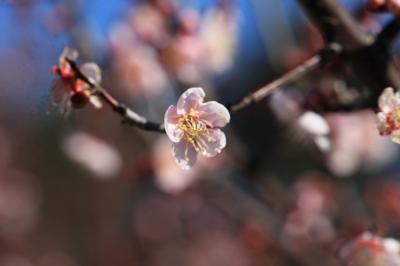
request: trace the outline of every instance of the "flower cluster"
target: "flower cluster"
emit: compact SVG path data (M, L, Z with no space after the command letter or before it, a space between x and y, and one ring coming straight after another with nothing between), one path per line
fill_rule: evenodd
M205 94L202 88L195 87L189 89L182 94L179 99L176 106L171 105L166 111L164 119L166 132L168 136L173 143L173 154L178 164L184 169L188 169L193 166L197 158L197 153L207 157L213 157L220 153L222 149L226 146L226 139L225 135L219 128L224 127L230 120L230 114L226 107L219 103L214 101L203 103Z
M393 88L387 87L380 96L378 102L379 108L379 112L377 113L378 121L378 129L381 135L391 135L392 140L397 143L400 143L400 95L398 92L394 92Z
M65 48L59 59L59 66L53 67L53 72L61 78L56 81L52 89L52 100L55 105L59 106L60 110L64 115L68 115L68 114L72 108L81 108L90 103L96 108L101 108L102 104L96 93L95 89L91 88L87 82L78 77L77 73L72 67L69 61L76 61L78 57L78 53L76 50ZM98 65L94 63L85 63L78 68L91 82L97 84L101 82L101 71Z
M363 266L367 265L374 266L395 266L400 265L400 243L396 240L392 238L382 238L369 232L366 232L358 237L345 243L339 250L339 257L346 265Z

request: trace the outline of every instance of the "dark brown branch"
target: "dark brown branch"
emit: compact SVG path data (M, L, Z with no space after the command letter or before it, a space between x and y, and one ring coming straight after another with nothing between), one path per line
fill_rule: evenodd
M298 0L302 7L320 31L327 43L335 42L341 44L345 50L352 49L356 47L370 45L373 41L373 37L364 31L361 27L337 0Z
M283 86L285 86L297 80L315 69L323 66L330 62L334 59L340 54L341 50L340 45L333 43L316 55L315 55L298 66L284 74L279 78L271 82L246 96L237 102L228 106L229 112L235 112L248 106L254 103L258 102L262 100L268 96L277 89Z
M149 121L144 117L138 114L121 103L110 94L100 85L96 83L85 75L81 71L75 62L71 60L67 59L68 62L76 74L78 78L82 80L88 84L93 90L94 88L96 92L113 110L113 111L119 114L123 117L124 122L135 126L145 130L153 131L161 133L165 133L164 125Z
M379 45L382 48L390 49L391 45L398 36L400 32L400 17L396 17L392 19L378 35L376 38L375 45Z

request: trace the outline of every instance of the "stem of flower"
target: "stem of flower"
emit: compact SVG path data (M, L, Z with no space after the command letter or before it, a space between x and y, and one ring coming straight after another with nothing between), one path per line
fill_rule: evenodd
M105 103L109 105L113 110L115 112L119 114L123 117L123 122L140 128L144 130L153 131L161 133L165 133L164 125L147 120L146 118L138 114L120 102L116 99L100 85L95 82L85 75L79 68L75 61L71 60L67 58L66 59L76 74L78 78L82 80L88 84L92 89L95 89L96 93L103 99Z

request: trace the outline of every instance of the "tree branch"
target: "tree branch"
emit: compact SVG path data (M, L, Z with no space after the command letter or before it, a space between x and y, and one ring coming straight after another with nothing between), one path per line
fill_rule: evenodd
M93 90L94 88L96 92L112 109L112 110L122 116L124 122L135 126L145 130L158 132L161 133L165 133L164 125L157 123L149 121L144 117L138 114L123 104L121 103L110 94L100 85L96 83L85 75L79 68L75 62L67 58L67 61L76 74L78 78L82 80L88 84Z
M254 103L258 102L262 100L268 96L274 91L279 88L287 85L295 81L319 67L321 67L332 61L334 59L341 53L341 46L335 43L332 43L326 48L316 55L315 55L298 66L284 74L279 78L269 83L257 90L251 93L240 100L236 103L227 105L230 112L235 112L248 106Z
M337 42L346 50L352 49L356 47L370 45L373 41L373 36L365 32L361 27L345 9L339 4L337 0L297 0L320 31L327 43Z

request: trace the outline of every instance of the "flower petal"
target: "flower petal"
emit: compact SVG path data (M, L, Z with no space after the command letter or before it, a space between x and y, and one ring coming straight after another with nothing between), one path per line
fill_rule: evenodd
M222 149L226 146L226 137L224 133L219 129L210 129L207 135L203 134L200 140L202 145L205 149L201 152L202 155L206 157L213 157L220 153L221 153Z
M187 170L191 168L195 163L197 158L197 153L193 147L192 145L185 141L182 141L177 143L173 143L172 153L175 159L178 164L182 169Z
M215 101L211 101L204 104L203 104L199 107L199 111L204 112L200 115L200 119L205 121L209 123L214 127L224 127L230 120L230 116L229 112L225 106Z
M94 95L91 95L90 98L90 103L97 109L103 108L102 107L103 105L101 100L98 96Z
M202 88L198 87L192 87L194 88L190 88L183 93L180 97L177 104L177 110L178 114L184 114L189 112L191 108L196 109L200 106L199 105L203 103L203 100L205 96L204 90Z
M298 125L303 129L309 133L315 135L326 135L330 133L330 127L325 118L320 115L316 113L311 111L307 111L300 116L297 121Z
M386 113L391 112L396 106L400 105L400 96L398 92L394 93L394 92L393 88L389 87L387 87L382 93L379 98L378 100L378 104L381 110Z
M80 68L81 72L98 84L101 83L102 78L101 73L100 67L95 63L84 63Z
M395 130L397 131L393 131L391 135L391 137L392 141L398 144L400 144L400 130Z
M390 125L388 124L387 119L387 115L383 112L379 112L377 115L377 128L380 134L383 135L387 135L391 133Z
M63 52L59 58L59 64L61 73L65 74L63 75L71 74L72 69L71 68L71 67L67 61L67 59L74 61L76 61L78 57L78 52L75 50L67 47L67 48L64 49Z
M65 59L69 59L73 61L76 61L78 57L78 53L77 50L66 47L63 51L59 59L60 63L60 64L64 62Z
M177 126L178 122L179 116L177 113L177 109L175 106L171 105L167 110L164 117L164 123L166 132L170 140L174 142L179 142L182 138L184 134L184 132Z

